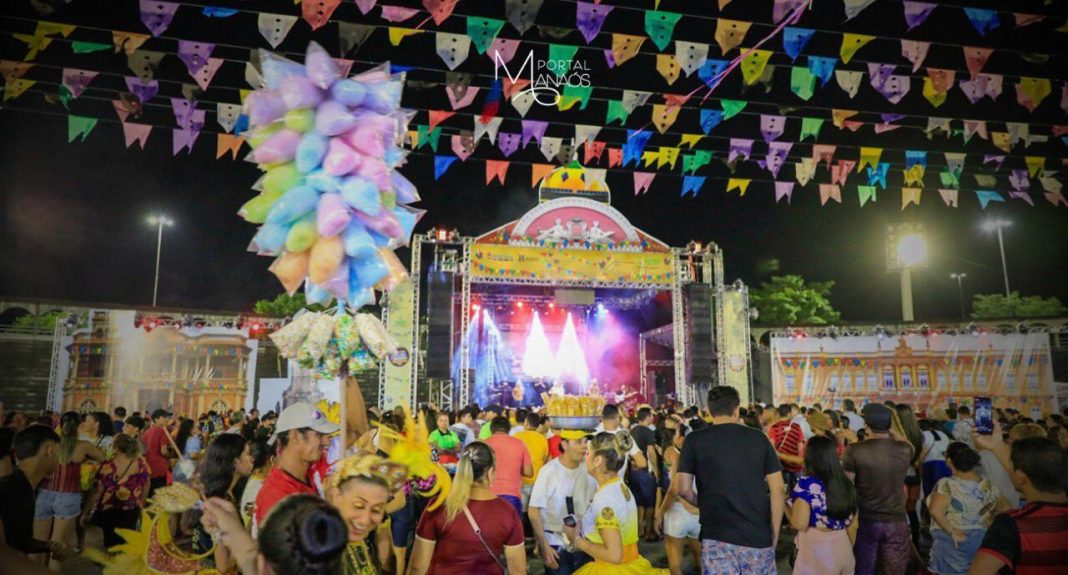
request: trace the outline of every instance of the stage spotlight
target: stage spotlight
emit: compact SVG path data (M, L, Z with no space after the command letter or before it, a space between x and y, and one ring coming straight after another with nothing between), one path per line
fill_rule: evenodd
M515 306L520 309L524 308L524 304L525 305L523 301L517 301L516 303L515 301Z
M480 309L482 309L481 308L480 304L476 303L472 303L474 304L471 304L471 310L476 311Z
M555 303L553 302L549 302L548 307L550 310L555 309Z

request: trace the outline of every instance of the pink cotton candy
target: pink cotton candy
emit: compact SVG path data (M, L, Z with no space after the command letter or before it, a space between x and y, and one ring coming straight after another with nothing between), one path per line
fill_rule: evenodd
M363 155L377 157L384 157L388 143L391 139L393 122L387 117L370 114L358 116L356 125L348 134L348 142Z
M337 80L341 78L341 74L340 69L337 63L326 51L322 46L315 42L311 42L307 49L305 60L305 68L307 77L318 87L324 89L328 89Z
M390 171L381 158L366 156L362 158L362 162L357 171L358 175L373 182L380 190L389 190L391 185Z
M328 101L321 104L317 109L315 121L317 131L328 136L336 136L349 131L354 127L356 120L350 111L340 103L332 101Z
M310 79L299 76L292 76L282 80L279 91L285 104L289 109L310 108L318 106L323 100L323 92L313 84Z
M348 293L350 272L347 260L342 262L332 276L320 286L337 299L345 299Z
M404 234L403 228L393 214L383 209L380 213L374 216L369 216L361 212L356 212L356 216L367 228L387 237L397 239L402 238Z
M339 138L332 138L329 143L328 150L322 165L324 171L329 174L335 176L343 176L348 174L359 168L361 164L361 156Z
M301 138L300 134L292 130L286 129L281 129L265 139L263 143L254 150L254 158L257 164L276 164L290 161L294 157Z
M348 225L352 217L347 205L338 194L323 194L320 198L317 211L317 221L319 236L324 237L332 237L341 233Z
M274 90L259 90L251 93L246 97L244 106L249 116L250 127L262 126L281 118L286 111L285 104L279 92Z

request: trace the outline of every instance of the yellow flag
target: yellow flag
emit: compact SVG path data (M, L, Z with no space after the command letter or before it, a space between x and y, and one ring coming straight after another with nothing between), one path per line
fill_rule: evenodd
M42 21L37 23L34 35L39 35L44 36L49 35L60 34L65 37L68 37L77 28L74 25Z
M1045 157L1026 156L1025 159L1025 163L1028 169L1029 177L1039 177L1044 171Z
M251 89L239 89L239 97L240 103L244 104L244 102L246 98L252 91Z
M1040 104L1051 92L1051 82L1049 78L1021 77L1018 86L1019 91L1030 99L1030 106L1027 106L1031 111ZM1022 100L1021 104L1026 105Z
M407 37L413 35L423 33L425 30L407 28L393 27L389 27L388 34L391 45L395 46L399 46L402 41Z
M740 66L742 71L744 81L748 85L754 84L763 74L767 64L772 54L772 51L762 50L751 50L748 54L742 61Z
M659 150L657 165L658 169L666 164L670 166L671 170L675 168L680 149L676 147L665 147L661 146Z
M654 150L647 150L642 152L642 160L644 167L649 167L655 162L659 161L659 153Z
M937 92L935 87L930 77L925 77L924 80L922 90L922 95L935 107L941 106L946 100L948 92Z
M840 50L840 55L843 63L849 63L858 50L869 42L874 39L875 36L851 33L843 33L842 42Z
M19 97L37 82L21 78L11 78L6 81L3 92L3 101L7 101Z
M857 173L862 172L865 167L868 166L876 167L881 157L882 148L868 147L861 147L860 152Z
M642 36L612 33L612 54L616 67L634 57L638 52L646 37Z
M679 147L685 146L691 148L703 138L703 134L683 134L680 140Z
M918 188L910 188L902 188L902 211L910 204L920 205L920 200L922 192L922 189Z
M748 22L733 20L721 19L717 20L716 30L714 36L724 56L731 50L741 44L752 23Z
M726 191L730 192L736 189L740 191L740 196L744 196L751 181L751 179L729 178Z
M1011 135L1007 132L991 132L991 141L996 147L1010 154L1012 148Z
M680 68L674 54L658 54L657 57L656 69L669 85L673 85L680 75Z
M925 172L925 166L917 164L910 167L904 171L904 180L906 185L910 185L923 186L923 179Z
M832 109L832 122L835 127L841 128L844 126L844 122L850 118L858 114L859 112L855 110L850 110Z
M681 108L677 105L669 106L665 104L655 104L652 108L652 119L658 130L662 134L666 132L676 121Z

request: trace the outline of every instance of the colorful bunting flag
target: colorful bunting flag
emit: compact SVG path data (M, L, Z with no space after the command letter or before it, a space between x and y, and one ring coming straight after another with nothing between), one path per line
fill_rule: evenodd
M786 197L788 206L791 202L794 183L792 182L783 182L775 181L775 200L777 204L781 199Z
M700 190L704 183L706 178L705 176L698 176L688 175L683 177L681 197L683 197L690 192L695 197L699 194ZM744 196L744 190L742 194Z
M875 38L874 36L854 33L843 33L840 51L840 56L843 63L849 63L858 50Z
M471 42L471 38L465 35L448 33L440 31L436 33L435 43L436 53L447 66L449 70L453 70L461 64L468 58Z
M828 184L824 183L819 185L820 202L821 206L826 204L828 200L832 199L839 203L842 203L840 188L837 184Z
M804 101L808 101L814 94L816 78L807 67L793 66L791 70L790 86L792 92Z
M814 34L815 31L811 29L794 27L785 27L783 30L783 44L784 50L791 59L795 61Z
M963 11L980 35L984 36L990 31L997 28L1000 24L996 10L964 7Z
M978 200L979 200L981 208L985 210L989 203L994 202L1004 202L1004 199L998 192L990 190L976 190L975 192Z
M720 18L717 21L714 37L721 50L721 54L725 55L743 42L746 35L753 22L748 22L724 19Z
M903 0L904 16L907 24L908 30L911 30L924 22L935 8L937 4L926 2L921 2L909 0Z
M916 188L906 187L902 189L902 211L910 204L920 205L922 190L921 188Z
M644 43L645 37L625 34L613 33L612 36L612 49L611 47L612 62L611 66L619 66L634 57L638 53L641 46Z
M647 34L660 51L664 51L671 41L675 26L682 15L677 13L655 10L645 10L645 26Z
M456 156L446 155L434 155L434 179L438 180L458 158Z
M635 196L647 192L656 174L655 172L645 172L633 171L634 193Z
M857 185L859 202L861 207L865 206L868 201L872 201L873 202L877 200L877 191L874 186L866 185Z
M485 166L485 181L487 185L495 179L497 179L503 186L509 166L509 162L504 160L491 160L487 159Z
M740 197L744 197L751 182L751 179L735 178L729 178L726 188L726 192L730 192L738 189Z
M543 4L543 0L505 0L505 5L506 17L509 23L522 35L533 26L537 16Z
M611 12L614 7L609 5L604 5L597 3L578 1L576 4L576 25L582 34L588 45L599 34L607 15Z

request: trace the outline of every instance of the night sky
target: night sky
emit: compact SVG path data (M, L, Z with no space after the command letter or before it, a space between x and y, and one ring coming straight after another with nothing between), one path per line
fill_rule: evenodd
M1010 167L1022 167L1023 155L1047 155L1050 170L1066 156L1061 140L1013 149L1002 171L981 163L983 154L999 153L988 140L932 137L912 128L874 136L871 125L883 113L909 114L899 124L925 127L927 116L986 119L999 131L1004 121L1032 122L1032 133L1049 133L1049 124L1066 123L1058 102L1066 70L1065 35L1052 31L1064 22L1066 7L1030 0L1010 3L1013 10L1057 16L1025 28L1013 28L1011 15L1002 12L1002 27L981 38L959 9L942 6L920 27L906 34L899 1L882 0L845 25L840 0L817 0L798 26L881 35L846 67L859 70L867 62L899 63L899 75L910 71L895 37L935 41L924 66L956 68L958 81L968 77L959 45L979 45L997 48L983 72L1055 78L1053 94L1032 114L1015 102L1014 78L1007 77L1001 98L971 105L956 86L943 106L935 109L920 94L922 69L913 75L912 91L895 107L864 83L853 101L832 81L806 103L789 92L789 57L778 53L771 62L780 65L770 94L758 85L744 91L737 71L715 92L715 96L750 100L745 113L718 126L699 146L716 150L714 162L697 173L710 176L697 198L680 198L681 177L662 170L646 195L634 197L631 169L609 170L612 203L638 227L676 247L693 239L717 242L725 251L726 279L757 283L761 261L778 258L782 273L798 273L813 281L836 280L832 300L846 321L892 321L900 317L898 277L884 272L884 226L897 221L924 221L933 253L929 267L913 278L917 320L953 320L958 314L955 272L966 272L965 296L1003 289L996 240L978 229L984 217L1011 218L1005 241L1012 287L1026 295L1068 297L1068 209L1046 203L1037 180L1031 180L1035 208L1015 199L981 211L973 193L975 173L995 173L1004 194ZM270 260L245 251L256 229L235 215L260 173L252 163L215 158L215 101L237 102L237 88L244 88L241 47L267 47L256 30L256 15L242 13L225 20L210 20L189 6L208 4L199 0L183 6L162 39L149 40L144 48L174 52L174 37L217 42L216 56L228 58L200 102L211 111L194 152L172 157L169 130L154 130L145 150L124 148L122 131L110 103L124 87L125 58L110 52L71 54L69 40L57 39L26 77L40 82L0 113L0 295L142 306L150 304L156 231L144 218L159 209L178 222L164 232L160 306L233 311L249 310L257 299L275 296L282 288L267 270ZM857 159L857 146L883 146L892 172L876 203L858 207L855 171L842 191L843 203L820 207L817 183L830 180L824 167L807 187L796 186L791 205L774 201L770 174L751 161L737 165L736 176L754 178L746 197L725 193L727 137L758 138L753 160L763 156L758 113L791 115L783 141L798 141L799 116L828 117L818 142L839 145L836 158ZM473 236L517 218L536 203L528 165L512 164L506 186L484 184L484 158L502 158L485 140L467 163L457 162L436 182L429 148L416 151L402 172L417 184L427 213L417 231L443 224ZM418 67L409 79L442 82L445 65L433 54L433 34L414 36L394 49L380 29L356 53L358 71L384 60ZM654 71L654 56L641 56L611 71L599 51L580 49L578 57L588 61L594 85L682 94L700 85L696 74L670 86ZM73 0L47 19L96 27L76 30L71 39L110 43L110 29L144 32L134 0L115 1L112 14L87 0ZM103 118L86 142L67 144L66 110L45 98L56 93L62 66L104 71L71 106L71 112ZM166 127L175 126L169 102L191 78L172 53L160 68L161 90L140 121ZM26 46L11 39L10 33L32 33L37 15L26 0L17 0L0 7L0 58L21 60ZM605 103L596 90L586 112L533 107L526 118L550 120L549 136L572 136L574 123L604 124ZM901 160L905 148L930 150L922 205L900 210ZM946 207L938 196L938 174L945 166L941 151L968 152L958 210ZM641 12L623 6L652 8L652 2L617 3L593 46L609 47L609 32L644 34ZM338 56L334 24L314 34L299 20L279 51L293 54L315 37ZM683 17L673 38L714 44L709 57L720 57L712 36L714 21ZM406 89L404 105L422 109L449 109L442 86ZM770 22L770 0L733 0L723 17ZM574 3L546 0L537 24L574 27ZM448 153L448 135L469 128L485 97L479 94L474 104L446 121L439 153ZM858 109L865 124L856 134L836 129L829 122L830 108ZM659 9L711 17L719 15L715 2L662 1ZM492 62L472 49L468 61L457 70L477 74L475 84L486 86L492 78ZM839 35L818 31L803 53L838 56ZM292 2L219 2L210 5L297 14ZM503 3L465 1L454 12L504 18ZM347 1L333 18L380 24L377 9L364 17ZM670 131L700 133L695 109L686 109ZM519 114L505 102L503 131L519 131ZM626 134L615 124L598 138L618 148ZM533 28L522 37L543 57L546 41ZM632 114L625 128L641 128L648 120L648 105ZM1045 65L1027 64L1017 52L1054 54ZM433 29L463 32L463 17L454 16ZM545 162L534 145L509 159ZM654 134L649 146L677 145L678 137ZM794 146L790 161L810 153L811 141ZM753 26L746 45L768 33L770 26ZM580 33L574 32L559 43L585 45ZM777 179L793 182L793 166L786 166ZM500 37L516 38L519 34L507 24ZM1002 7L1008 3L975 2L968 6ZM657 47L647 40L641 51L653 54ZM412 124L427 123L425 110ZM398 25L415 26L423 15ZM768 45L781 52L778 37Z

